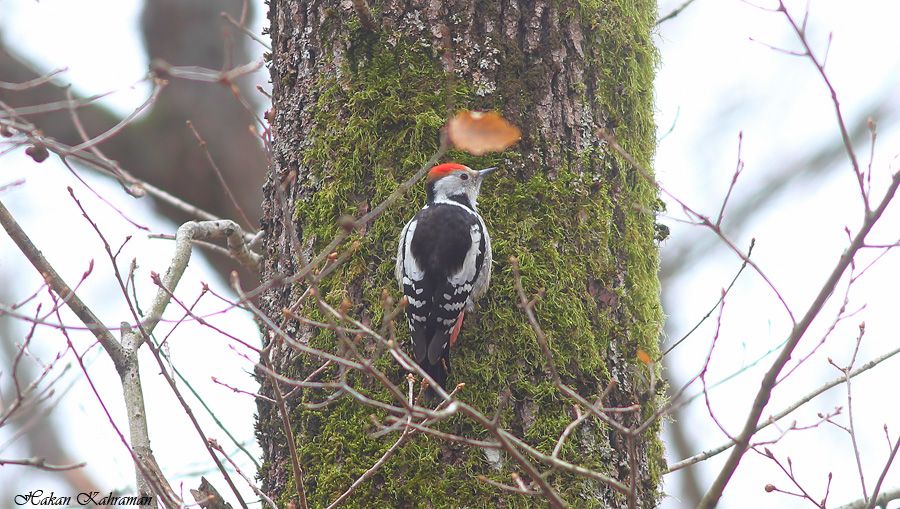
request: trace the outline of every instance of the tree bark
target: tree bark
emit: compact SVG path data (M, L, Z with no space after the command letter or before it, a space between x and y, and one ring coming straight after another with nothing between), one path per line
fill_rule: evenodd
M468 314L454 356L450 384L466 382L458 397L488 415L499 415L499 425L548 455L572 417L572 403L555 388L534 333L517 302L509 256L518 257L526 292L545 291L536 308L563 381L593 402L610 381L616 384L605 403L614 407L642 403L646 417L659 401L647 392L647 368L636 359L638 348L655 357L662 322L654 231L656 188L606 147L596 133L602 128L615 132L618 142L649 168L655 145L652 92L656 54L650 35L656 16L655 1L483 1L393 0L371 3L374 29L361 22L352 2L272 0L271 5L274 158L264 191L265 256L263 281L295 273L302 265L292 248L293 231L307 252L316 253L340 231L340 216L358 216L379 204L437 150L440 127L456 109L495 109L523 129L523 140L505 153L478 157L452 151L447 157L473 167L501 166L496 179L485 184L479 205L494 243L494 279L475 314ZM503 453L496 462L479 449L418 434L402 445L380 470L348 497L347 507L498 507L545 506L539 499L501 491L477 479L479 475L507 484L522 470ZM396 442L397 434L374 438L370 414L385 416L345 396L323 409L309 410L302 403L321 402L328 393L307 389L288 398L310 507L326 507ZM420 185L352 239L361 246L345 264L319 284L318 293L334 306L350 301L349 315L381 327L383 289L398 297L392 273L397 240L402 224L424 204L424 186ZM560 457L627 482L632 474L624 437L590 418L572 434ZM266 491L281 504L295 498L291 463L277 407L260 399L258 433L266 461L261 473ZM263 312L298 341L340 354L334 334L286 319L282 313L304 290L299 285L270 288L259 301ZM655 507L664 463L656 425L638 440L635 462L639 507ZM572 507L623 507L626 497L601 483L556 471L546 478ZM273 363L282 374L303 380L323 361L298 354L266 329ZM458 415L437 428L472 438L491 439L485 429ZM391 401L385 390L365 375L349 377L354 386L372 398ZM375 364L402 386L405 374L389 356L381 355ZM285 225L277 189L284 189L293 218ZM371 357L377 353L372 341L364 338L359 348ZM312 301L299 314L320 318ZM261 376L263 394L272 395L271 381ZM402 320L397 327L404 346L409 338ZM329 370L318 380L337 380L339 370ZM622 416L623 425L634 425L639 415Z

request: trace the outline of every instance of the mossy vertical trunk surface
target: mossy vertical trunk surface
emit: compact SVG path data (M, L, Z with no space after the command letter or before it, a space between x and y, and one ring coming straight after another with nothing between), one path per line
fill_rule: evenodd
M607 403L617 406L643 402L646 415L656 400L643 394L647 368L636 359L637 350L656 353L661 321L654 226L657 197L654 188L607 148L596 132L605 127L640 161L650 167L655 141L651 99L655 54L650 35L657 11L654 0L515 1L369 0L378 28L364 29L349 1L271 0L274 161L265 190L266 279L295 273L300 265L292 253L291 230L296 229L301 247L314 254L336 235L341 215L358 216L380 203L437 150L440 128L455 109L496 109L523 130L523 140L506 152L478 158L453 152L446 157L474 167L500 166L501 170L483 189L479 206L494 239L493 285L466 322L454 352L450 385L466 382L459 397L490 416L498 412L500 425L547 454L572 418L572 403L555 388L532 330L517 303L509 256L518 257L526 292L546 291L536 308L563 380L592 401L611 380L618 382ZM404 444L374 476L356 489L346 507L543 507L547 502L499 490L477 479L480 474L506 484L520 469L503 454L493 462L481 450L419 434ZM373 437L370 415L384 416L346 396L322 409L310 410L302 403L323 401L327 392L299 389L288 399L311 507L326 507L382 455L398 436ZM418 186L351 240L361 243L353 257L319 286L320 295L335 306L349 299L349 314L380 327L384 288L398 296L392 274L399 229L424 203L424 186ZM568 441L560 456L626 482L631 472L623 437L591 418ZM262 474L266 490L283 504L294 495L291 462L276 407L261 400L258 430L266 461ZM334 334L285 319L280 311L299 296L300 287L282 286L269 289L261 301L261 309L299 341L332 352L338 351ZM600 483L556 471L547 478L572 507L621 507L626 498ZM639 505L652 508L657 502L663 455L654 428L638 444ZM273 363L286 375L303 378L323 362L295 352L276 340L272 352ZM491 439L485 429L458 415L437 426L442 430L473 438ZM349 378L367 396L389 402L387 392L362 375ZM294 225L286 225L275 195L278 185L285 185ZM385 354L376 364L401 385L405 373ZM371 340L363 339L360 348L372 354ZM335 379L337 372L328 370L319 380ZM313 304L300 314L319 316ZM400 321L400 335L406 345L405 323Z

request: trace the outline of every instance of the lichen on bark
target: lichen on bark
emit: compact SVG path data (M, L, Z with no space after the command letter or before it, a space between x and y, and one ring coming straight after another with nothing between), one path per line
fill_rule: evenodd
M469 315L453 357L451 381L467 383L459 397L489 415L497 412L501 425L548 454L571 417L571 403L555 389L530 326L516 303L508 257L517 256L527 292L545 291L536 309L563 379L590 399L615 379L610 404L632 404L640 397L643 366L635 359L638 347L654 355L661 324L654 225L655 188L606 148L596 135L598 128L614 130L620 142L644 164L652 161L655 131L652 115L652 80L656 55L650 39L656 3L619 0L549 1L370 1L380 27L375 33L362 28L347 2L272 0L270 7L275 155L265 192L266 278L298 270L290 245L290 227L313 252L332 240L342 215L358 216L381 202L436 151L439 129L455 108L496 109L523 129L523 140L510 151L478 158L455 152L447 156L474 167L500 166L504 171L484 187L479 207L494 238L495 276L476 313ZM498 491L475 478L480 474L507 484L516 467L502 454L498 463L479 450L419 435L409 441L349 499L347 507L498 507L542 506L537 500ZM326 506L379 458L397 436L373 438L370 414L381 415L347 397L321 410L306 410L301 402L322 400L321 392L305 391L289 401L311 507ZM380 327L384 288L396 294L392 271L397 236L402 225L425 201L419 187L353 238L361 246L345 265L320 284L320 293L334 306L349 298L352 315ZM561 453L564 458L623 480L630 474L622 436L591 420L578 429ZM266 462L261 472L266 490L284 503L294 494L290 462L276 410L261 399L258 432ZM300 288L280 287L265 293L260 307L298 340L334 352L334 335L284 319L279 311L299 295ZM623 496L596 482L554 472L549 481L574 507L618 507ZM653 427L639 445L640 506L654 507L663 468L661 446ZM321 364L275 343L271 358L283 373L302 377ZM490 438L483 429L463 417L453 417L438 428L474 438ZM293 225L284 225L274 191L289 175ZM367 396L388 400L387 392L362 375L350 378ZM404 373L385 355L376 364L399 384ZM641 398L649 411L658 400ZM302 313L317 316L313 305Z

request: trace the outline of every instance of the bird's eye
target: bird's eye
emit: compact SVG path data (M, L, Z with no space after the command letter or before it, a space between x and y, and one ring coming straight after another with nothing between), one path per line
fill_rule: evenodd
M460 175L460 179L464 180L468 180L469 176L468 174L463 173L461 174Z

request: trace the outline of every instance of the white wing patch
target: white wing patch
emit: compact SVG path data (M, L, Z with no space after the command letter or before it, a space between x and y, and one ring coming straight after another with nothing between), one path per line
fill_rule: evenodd
M402 294L403 291L403 285L408 283L408 279L403 270L404 264L405 247L408 231L413 220L410 220L403 228L400 233L396 257L395 264L395 278Z
M397 281L401 292L403 292L403 285L412 286L417 296L423 292L423 288L416 286L424 278L424 271L419 267L411 253L411 240L415 233L417 222L414 218L404 228L401 233L398 248L395 272L395 277Z
M490 282L492 267L492 254L491 239L483 220L479 217L478 219L484 235L485 247L485 251L483 264L481 271L477 280L473 282L467 302L466 309L471 312L474 308L475 302L485 293Z
M442 306L445 310L452 311L460 311L465 304L465 300L460 302L456 303L447 303L442 305Z
M427 315L422 314L422 309L427 303L425 298L416 299L412 295L418 296L423 294L424 289L421 285L424 275L424 271L417 263L411 252L411 241L416 231L417 223L414 217L402 230L397 255L395 274L401 292L405 294L410 308L407 318L412 328L414 322L426 323Z
M412 242L405 242L405 252L403 258L403 274L412 280L414 284L420 281L424 278L424 271L419 267L414 258L411 251ZM417 221L412 221L410 224L406 233L408 239L413 239L417 225Z
M451 284L456 287L457 293L461 287L468 286L468 290L471 290L471 284L475 278L477 269L476 264L477 258L480 253L480 247L482 235L480 225L476 223L470 227L471 247L467 253L463 265L460 270L449 278Z

